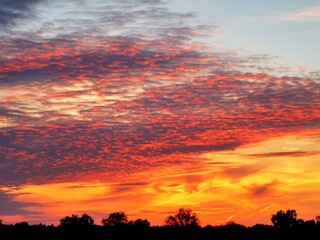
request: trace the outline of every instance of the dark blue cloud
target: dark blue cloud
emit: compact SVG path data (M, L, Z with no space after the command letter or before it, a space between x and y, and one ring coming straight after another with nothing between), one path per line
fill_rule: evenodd
M27 18L33 15L32 12L34 4L35 4L41 1L42 0L0 0L0 27L6 26L6 25L10 24L14 24L16 19L23 18Z

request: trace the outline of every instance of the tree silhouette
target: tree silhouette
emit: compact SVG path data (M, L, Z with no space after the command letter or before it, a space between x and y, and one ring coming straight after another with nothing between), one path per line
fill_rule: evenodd
M271 220L271 221L275 227L282 228L286 228L294 226L298 224L297 215L296 210L291 210L289 209L285 212L281 210L277 212L278 213L272 215Z
M137 219L133 221L130 221L128 224L128 225L140 228L146 228L150 227L150 222L146 219Z
M16 223L15 226L15 227L20 228L28 228L29 226L28 222L23 221L23 222Z
M178 213L174 215L169 215L165 220L165 225L168 226L174 226L182 228L193 226L200 226L200 221L196 214L191 212L193 211L189 209L180 208L178 211Z
M103 218L101 222L104 226L107 226L114 227L126 225L128 223L127 216L126 217L125 212L116 212L109 214L109 217L107 218Z
M90 216L85 213L80 217L77 217L79 216L73 214L70 218L70 216L66 216L66 217L60 220L60 225L63 226L90 226L94 225L94 221Z
M48 226L42 224L30 225L26 222L19 222L15 224L5 224L0 220L0 240L32 240L36 239L49 240L68 240L73 239L82 240L93 239L97 240L112 239L123 240L121 239L160 240L166 240L170 239L181 240L209 240L213 239L226 240L234 240L238 239L255 240L288 239L292 240L311 239L320 235L320 214L311 220L298 219L297 214L295 210L279 211L272 216L271 220L274 226L271 225L257 224L252 227L247 227L232 221L228 222L224 225L214 226L208 225L204 227L200 227L200 222L196 214L189 209L180 208L176 214L170 215L165 219L165 225L159 226L150 226L150 222L146 219L141 218L128 222L125 212L115 212L110 214L108 218L102 220L103 224L108 227L94 225L94 221L89 215L85 214L81 216L73 215L64 217L60 221L61 225L57 226L52 225Z
M84 213L80 219L81 225L87 226L91 226L94 225L94 221L90 216L85 213Z

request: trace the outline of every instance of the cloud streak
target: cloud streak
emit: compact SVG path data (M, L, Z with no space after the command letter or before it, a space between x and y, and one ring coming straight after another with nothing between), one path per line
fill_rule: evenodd
M29 207L33 207L38 206L41 204L34 203L30 203L20 202L16 200L15 199L16 195L14 194L10 194L10 192L6 191L0 190L0 214L3 216L22 215L27 216L31 216L39 214L39 212L31 211L30 211L25 208Z
M320 20L320 6L314 6L309 8L308 8L298 12L290 13L289 13L283 16L285 20L303 22L319 22Z

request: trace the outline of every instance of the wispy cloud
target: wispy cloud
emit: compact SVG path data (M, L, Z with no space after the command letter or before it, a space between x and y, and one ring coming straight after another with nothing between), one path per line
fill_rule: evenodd
M320 153L319 151L306 152L304 151L292 151L290 152L274 152L262 154L250 154L246 155L246 156L258 158L278 157L285 157L283 156L292 157L309 156L316 155Z
M19 215L29 216L39 215L40 213L35 211L31 211L26 208L31 207L41 206L37 203L27 203L18 201L15 199L16 195L11 193L7 190L5 191L0 189L0 215L4 216Z
M283 14L282 17L283 20L293 21L302 22L320 22L320 6L312 6L314 7L310 7L301 11L294 12Z
M259 197L263 197L267 195L269 196L271 192L275 191L276 186L280 183L279 182L278 180L275 180L269 183L263 184L261 184L261 185L253 183L248 189L249 190L251 195L256 198Z

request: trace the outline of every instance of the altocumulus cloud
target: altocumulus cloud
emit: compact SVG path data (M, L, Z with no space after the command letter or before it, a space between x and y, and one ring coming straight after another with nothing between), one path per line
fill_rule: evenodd
M156 0L150 1L137 0L133 1L86 1L65 3L61 2L42 4L37 1L1 1L7 18L1 20L3 27L14 22L16 18L31 18L32 7L38 4L40 9L53 12L49 19L38 13L39 23L31 29L26 20L25 31L20 30L0 39L0 80L1 88L0 101L0 185L36 184L98 178L102 181L110 181L110 176L117 177L163 166L177 166L194 163L198 159L187 156L210 151L231 150L239 146L300 129L317 129L319 125L319 79L300 76L281 76L270 73L251 71L243 65L252 66L258 58L251 56L241 56L228 52L216 53L207 46L192 40L208 27L188 24L189 19L194 17L194 13L175 13L166 8L165 2ZM260 170L244 167L224 172L228 175L242 176ZM267 60L268 57L261 56L260 61ZM19 22L21 30L24 23ZM19 15L10 15L10 11Z

